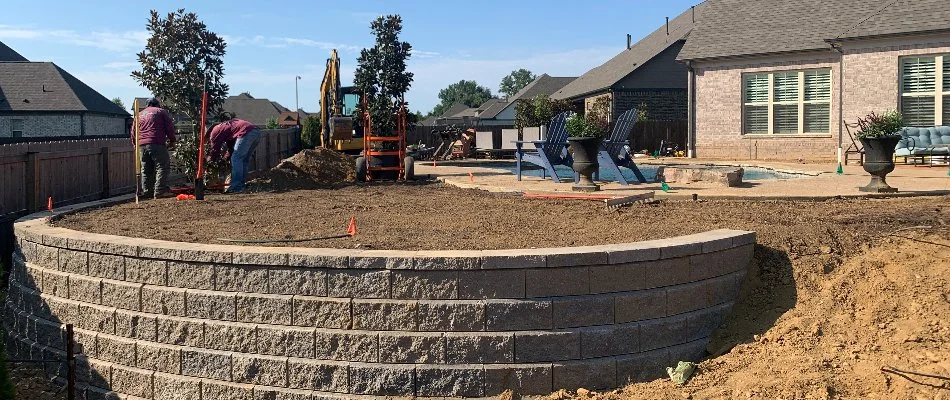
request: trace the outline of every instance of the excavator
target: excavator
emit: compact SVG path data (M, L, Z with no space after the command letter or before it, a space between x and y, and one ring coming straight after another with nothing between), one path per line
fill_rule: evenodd
M327 62L327 66L321 86L320 99L321 147L327 148L346 153L356 154L364 149L362 133L354 131L354 120L352 116L359 102L359 95L354 92L354 87L342 87L340 81L340 60L336 49L332 49Z

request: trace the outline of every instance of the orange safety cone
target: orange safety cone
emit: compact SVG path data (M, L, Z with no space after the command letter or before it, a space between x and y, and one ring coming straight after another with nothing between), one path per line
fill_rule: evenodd
M346 233L351 236L355 236L357 232L356 221L356 217L352 216L350 220L347 228Z
M47 205L48 211L53 212L53 200L51 196L49 198L48 196L48 201Z

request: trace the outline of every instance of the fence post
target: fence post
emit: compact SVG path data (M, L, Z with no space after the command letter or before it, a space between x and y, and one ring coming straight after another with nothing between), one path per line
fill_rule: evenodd
M100 156L102 161L101 165L102 175L102 191L101 198L105 199L111 196L110 167L110 160L111 148L107 146L101 148L101 154Z
M28 212L34 212L38 210L38 205L40 201L39 187L40 183L40 176L38 152L28 152L25 171L26 195L26 207Z
M67 400L75 400L75 382L76 378L75 369L74 339L73 324L66 324L66 346L67 378L66 376L67 384Z
M271 166L270 158L271 150L271 142L270 137L274 135L268 135L264 138L265 146L265 163L268 167Z

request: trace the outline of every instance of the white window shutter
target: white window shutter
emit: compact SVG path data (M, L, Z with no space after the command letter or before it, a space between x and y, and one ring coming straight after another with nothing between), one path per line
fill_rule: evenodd
M831 74L830 70L812 70L804 72L804 84L805 86L804 101L830 101L831 95Z
M927 127L934 126L935 122L935 104L933 96L904 96L901 100L901 114L903 115L904 125L914 127Z
M768 100L768 74L749 74L745 76L745 96L744 103L766 103Z
M901 80L903 93L934 93L936 86L936 66L934 57L907 57L902 60L902 66L901 70L902 78Z

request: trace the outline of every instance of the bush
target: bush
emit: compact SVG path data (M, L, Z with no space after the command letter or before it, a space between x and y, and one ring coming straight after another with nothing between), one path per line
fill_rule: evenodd
M303 120L301 135L301 144L303 148L314 148L319 145L321 129L320 120L314 115L309 115Z
M903 125L903 120L901 114L896 111L887 111L880 115L872 112L863 118L858 119L859 130L857 134L858 138L878 138L897 134Z

